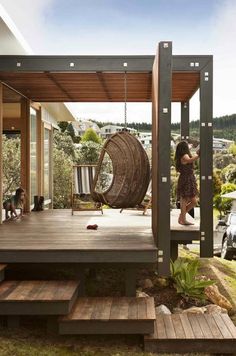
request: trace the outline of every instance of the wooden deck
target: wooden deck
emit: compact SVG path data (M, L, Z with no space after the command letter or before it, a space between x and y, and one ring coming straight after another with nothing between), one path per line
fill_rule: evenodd
M64 315L69 313L77 297L79 282L75 281L41 281L36 280L32 281L5 281L0 284L0 315Z
M32 213L24 217L20 220L9 221L0 226L0 262L3 263L145 263L154 263L156 260L156 247L154 243L151 228L151 218L150 214L144 216L138 211L124 211L121 215L119 210L104 209L104 216L99 212L80 212L72 216L70 210L47 210L43 212ZM185 226L180 226L177 221L178 211L172 211L172 223L171 227L174 234L174 239L176 239L176 234L183 239L185 235L188 236L188 241L193 239L193 234L199 233L199 228L198 224L189 227ZM86 226L90 224L98 224L98 231L87 230Z
M155 310L153 298L129 298L125 297L115 298L108 297L106 298L79 298L70 314L59 319L59 333L62 334L148 334L154 332Z
M72 217L70 210L47 210L42 212L32 213L19 220L5 222L0 228L0 259L1 263L112 263L154 263L156 260L156 249L151 232L150 225L150 217L136 216L132 214L120 214L118 210L105 210L103 215L99 212L79 212ZM88 224L98 224L98 230L86 230Z
M153 334L144 337L144 343L145 351L149 352L166 353L185 353L189 352L220 353L220 354L229 353L233 354L236 349L236 328L227 314L215 314L211 315L207 314L202 315L190 314L174 314L170 315L157 315Z

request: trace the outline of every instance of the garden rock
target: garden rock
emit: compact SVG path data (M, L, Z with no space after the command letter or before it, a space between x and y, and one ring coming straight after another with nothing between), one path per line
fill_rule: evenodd
M177 308L173 308L173 314L181 314L183 311L183 309L176 307Z
M183 310L184 315L185 313L198 314L204 314L206 312L206 308L204 307L194 307L196 306Z
M230 311L233 307L231 303L227 299L227 298L222 295L219 290L217 286L218 285L211 285L205 288L205 295L207 296L208 300L217 305L225 309L227 309L227 311Z
M171 313L171 311L164 305L160 305L155 308L156 312L156 314L163 314L170 315Z
M227 312L227 310L226 309L219 306L215 304L210 304L206 306L206 313L209 314L226 314Z
M146 293L140 290L137 290L136 293L136 297L145 297L146 298L150 296Z
M153 288L154 284L153 286L153 283L151 279L145 279L142 284L142 286L144 289L148 289Z
M165 278L159 277L155 279L155 284L158 284L159 286L166 287L169 285L169 280Z

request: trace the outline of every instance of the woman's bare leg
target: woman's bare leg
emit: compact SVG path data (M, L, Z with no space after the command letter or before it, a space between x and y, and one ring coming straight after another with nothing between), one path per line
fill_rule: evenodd
M195 197L194 196L186 207L186 211L187 213L193 208L197 205L197 198Z
M186 222L186 213L187 213L186 209L187 205L187 201L185 199L181 198L180 199L180 206L181 212L178 220L179 224L183 224L183 226Z

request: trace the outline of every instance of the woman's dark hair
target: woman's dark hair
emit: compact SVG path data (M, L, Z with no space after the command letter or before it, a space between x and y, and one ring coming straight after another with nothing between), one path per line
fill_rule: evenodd
M16 201L16 203L19 203L21 199L21 194L26 192L24 190L23 188L19 188L17 189L16 190L15 195L16 199L15 197Z
M190 158L191 156L191 155L188 144L186 141L183 141L179 142L176 148L175 159L175 163L176 169L179 173L180 170L181 164L181 158L186 154L188 154Z

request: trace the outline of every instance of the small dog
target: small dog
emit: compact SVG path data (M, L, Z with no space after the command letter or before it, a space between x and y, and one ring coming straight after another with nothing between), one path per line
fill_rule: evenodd
M5 216L7 221L10 217L9 216L9 211L11 215L11 219L18 218L22 216L23 216L24 205L25 197L25 193L24 189L20 188L18 188L13 196L5 201L3 204L3 206L5 210ZM20 209L20 213L18 216L16 210L16 209Z

